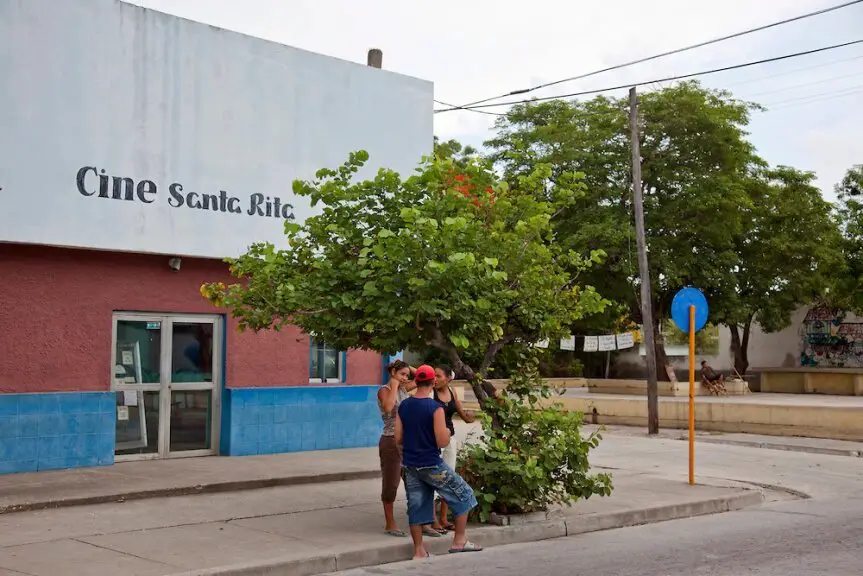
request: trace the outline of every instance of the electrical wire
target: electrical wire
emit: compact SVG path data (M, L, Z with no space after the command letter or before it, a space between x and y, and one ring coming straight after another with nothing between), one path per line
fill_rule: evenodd
M863 91L863 85L858 85L847 87L843 89L806 95L777 101L764 105L768 110L779 109L783 109L791 106L781 106L778 108L771 108L774 106L795 103L805 104L838 98L856 94Z
M828 51L859 44L863 44L863 39L856 40L805 51L733 65L691 73L637 82L633 82L610 87L596 89L549 97L544 97L497 103L480 104L469 107L454 107L436 110L435 113L449 112L456 110L466 110L477 111L481 109L532 103L589 95L618 90L660 82L666 82L686 79L739 69Z
M506 114L504 113L495 112L482 110L471 110L471 111L489 115L498 116L506 116ZM438 104L452 108L458 108L458 106L434 99L433 102ZM435 109L434 112L436 113L443 110L439 109Z
M709 45L736 38L782 25L820 15L855 5L863 2L863 0L853 0L812 12L724 36L705 41L695 44L639 59L586 73L542 84L529 88L516 90L496 96L487 98L458 106L451 106L457 109L462 109L506 97L520 95L556 85L586 78L606 72L612 71L695 49Z
M863 54L845 58L839 59L814 65L787 70L773 74L760 76L724 85L729 88L780 77L810 70L827 68L834 65L848 62L863 59Z
M760 96L779 93L801 88L813 86L844 79L855 77L863 75L863 70L853 73L816 80L810 82L802 83L750 94L739 98L741 100L749 100L757 96Z

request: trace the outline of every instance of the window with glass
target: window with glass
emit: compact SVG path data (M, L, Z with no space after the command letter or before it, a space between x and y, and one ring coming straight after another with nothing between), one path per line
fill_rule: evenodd
M342 378L342 361L343 353L335 348L330 347L324 342L312 338L311 343L310 366L309 378L311 382L318 382L322 383L331 382L340 382Z

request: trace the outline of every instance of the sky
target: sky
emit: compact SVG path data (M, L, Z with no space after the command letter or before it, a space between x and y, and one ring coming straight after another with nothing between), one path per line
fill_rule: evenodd
M383 50L383 68L434 82L436 100L460 104L625 62L838 4L842 0L725 0L721 2L702 0L534 0L530 3L511 0L440 0L433 2L398 0L128 0L139 5L257 37L364 64L369 47ZM736 97L765 104L769 111L753 115L750 138L767 161L814 172L827 199L834 200L833 188L848 168L863 161L863 46L859 45L705 77L701 81L709 87L730 89ZM665 77L778 56L863 38L863 3L841 10L672 56L533 93L538 96L549 96ZM465 111L435 114L435 133L443 139L456 138L467 144L479 145L493 135L494 116ZM653 83L644 89L669 85ZM625 89L610 95L625 95Z

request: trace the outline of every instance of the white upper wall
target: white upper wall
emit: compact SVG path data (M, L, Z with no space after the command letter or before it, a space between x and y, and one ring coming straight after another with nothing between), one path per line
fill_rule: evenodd
M254 241L282 243L285 217L303 221L311 212L307 202L292 195L292 181L312 178L319 168L342 165L350 152L363 149L371 155L364 177L384 166L408 175L433 147L432 83L261 40L113 0L0 0L0 241L217 258L239 255ZM120 199L113 199L115 182Z

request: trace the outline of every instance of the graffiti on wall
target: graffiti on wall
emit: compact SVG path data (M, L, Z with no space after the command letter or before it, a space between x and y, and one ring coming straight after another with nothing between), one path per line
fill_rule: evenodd
M801 355L801 365L813 367L863 367L863 322L849 322L842 311L820 306L809 310L803 322L802 331L803 349Z

